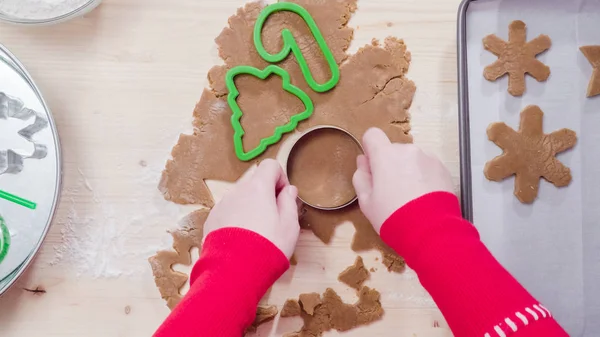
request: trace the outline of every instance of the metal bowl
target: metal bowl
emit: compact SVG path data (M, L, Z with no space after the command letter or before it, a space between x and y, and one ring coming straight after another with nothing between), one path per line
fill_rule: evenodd
M36 207L23 205L5 198L0 198L0 212L6 223L11 237L8 251L0 265L0 296L6 291L28 267L39 250L48 232L57 207L61 185L62 171L60 147L57 130L52 116L39 90L21 63L5 47L0 44L0 106L0 123L6 122L0 128L7 126L10 134L4 132L0 137L0 143L14 139L27 141L27 145L16 149L0 149L1 160L0 171L0 190L4 191L34 202ZM10 119L14 119L20 129L21 122L27 126L13 134Z
M100 4L102 0L89 0L84 3L78 8L72 11L55 17L39 19L34 19L22 18L11 15L0 10L0 21L3 21L16 24L29 25L46 25L60 23L78 17L82 16L86 14L94 9Z

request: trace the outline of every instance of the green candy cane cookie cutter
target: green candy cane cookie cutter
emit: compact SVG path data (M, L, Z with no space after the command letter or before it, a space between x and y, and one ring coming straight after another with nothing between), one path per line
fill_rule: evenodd
M231 69L227 72L225 81L229 91L228 98L228 103L233 113L231 121L234 131L234 147L237 157L243 161L249 161L259 156L265 152L268 146L273 145L280 141L284 134L294 131L300 122L309 118L314 111L314 103L306 93L299 88L291 84L290 74L280 66L271 65L262 70L249 66L238 66ZM267 6L260 14L254 27L254 43L258 53L266 62L275 63L283 61L291 54L295 56L305 79L310 88L316 92L322 93L331 90L338 84L340 77L340 72L336 61L316 23L308 11L299 5L287 2L282 2ZM242 138L245 132L241 124L242 111L237 102L239 91L235 84L235 77L242 74L251 75L263 80L274 74L281 77L284 90L299 98L307 108L301 113L294 115L287 124L275 128L274 134L266 138L261 139L258 146L248 152L244 150ZM282 29L282 35L284 46L278 54L271 54L266 51L262 42L262 31L268 17L277 12L288 11L298 14L305 21L319 46L330 68L332 76L326 83L320 84L316 82L298 44L289 29Z
M294 3L285 2L281 2L267 6L260 14L254 27L253 37L255 46L260 56L269 63L278 63L282 61L292 53L296 58L303 74L308 84L312 90L321 93L326 92L332 89L338 84L340 77L340 73L339 68L335 59L316 23L308 11L301 6ZM282 36L284 45L281 51L276 54L271 54L267 52L262 42L262 31L268 17L275 13L282 11L289 11L297 14L305 21L322 52L329 66L332 75L330 80L323 84L317 83L312 75L307 62L291 31L287 28L282 30Z
M10 246L11 237L10 236L10 232L9 232L4 220L0 214L0 263L3 261L7 254Z

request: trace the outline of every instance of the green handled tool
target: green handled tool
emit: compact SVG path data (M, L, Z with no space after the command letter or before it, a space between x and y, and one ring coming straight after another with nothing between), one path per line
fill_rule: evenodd
M0 199L2 199L15 203L19 205L33 210L37 208L37 204L33 202L17 196L7 192L0 190Z

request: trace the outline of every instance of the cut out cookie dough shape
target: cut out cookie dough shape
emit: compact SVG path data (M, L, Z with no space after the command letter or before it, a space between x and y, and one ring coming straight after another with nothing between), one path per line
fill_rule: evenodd
M174 264L180 264L191 267L192 261L190 250L195 247L201 250L203 237L203 227L209 212L208 210L199 210L190 214L181 221L185 224L182 229L170 232L173 238L173 250L159 251L156 255L149 258L156 285L163 299L167 302L167 305L172 311L182 298L180 290L188 280L188 275L173 270Z
M25 107L23 102L17 98L9 96L0 91L0 122L11 118L26 121L35 116L33 123L18 131L17 137L22 137L33 145L33 152L26 154L10 149L0 149L0 175L5 174L16 174L22 171L24 167L24 161L27 159L44 159L47 155L48 151L45 145L37 143L33 140L33 136L38 132L44 129L48 125L48 121L39 113Z
M338 280L343 283L357 290L361 288L364 282L369 279L370 275L369 271L365 267L362 257L358 256L354 264L345 270L338 276Z
M325 292L322 297L315 293L311 294L304 294L300 295L300 302L303 297L311 299L307 304L310 310L308 312L304 306L299 310L300 306L296 300L292 299L287 301L282 312L282 317L301 316L304 322L303 326L300 331L286 334L285 337L318 337L323 336L323 333L331 330L335 330L339 332L347 331L362 325L368 325L381 319L384 314L384 310L380 302L380 294L377 290L366 287L362 287L358 293L359 297L358 301L354 305L344 303L334 290L328 288Z
M181 264L190 267L193 261L190 252L192 248L202 249L203 233L204 224L207 218L209 211L204 209L196 211L190 214L181 221L183 225L181 229L171 232L173 239L173 250L159 251L156 255L149 258L156 285L162 297L166 302L169 309L173 310L183 297L180 292L180 290L188 280L188 275L173 270L174 264ZM278 311L276 306L258 306L255 320L252 325L248 328L247 332L251 332L256 331L257 327L271 320L277 315Z
M299 300L293 299L287 299L285 303L281 311L281 312L280 316L284 318L300 316L302 311L302 309L300 305Z
M322 303L321 297L320 294L316 293L308 293L306 294L301 294L299 297L299 302L303 311L309 315L313 316L315 311L315 308Z
M557 159L556 155L574 147L577 141L577 135L573 130L563 129L547 134L543 133L543 112L539 107L531 105L522 110L519 130L515 131L504 123L493 123L487 128L488 139L503 149L503 153L485 164L484 171L486 178L492 181L501 181L510 176L515 175L514 195L523 203L532 203L538 195L539 182L542 177L557 187L564 187L570 184L572 178L570 170Z
M320 29L340 69L340 81L334 90L321 94L313 92L305 81L303 73L294 57L289 57L278 64L290 74L292 83L310 95L318 112L297 126L300 131L319 125L333 125L347 130L360 139L369 127L380 127L394 142L411 143L409 111L416 89L415 84L406 77L411 58L404 41L391 37L381 44L377 42L363 47L352 56L346 53L353 36L353 29L346 25L356 9L356 0L323 1L319 0L298 0L293 1L309 11ZM235 154L230 119L232 115L226 100L228 90L224 79L228 70L239 65L248 65L262 70L269 64L256 52L252 38L256 20L265 5L254 2L247 4L229 19L229 24L216 39L224 65L216 65L209 72L210 89L205 89L193 113L193 135L181 135L163 172L159 187L166 199L181 204L197 204L212 208L214 201L204 181L215 180L234 182L255 163L266 158L276 158L281 142L270 146L264 154L249 162L240 161ZM240 105L246 116L257 116L257 119L242 119L245 130L253 130L244 134L244 143L250 148L257 146L262 138L271 134L275 127L287 123L290 117L285 114L270 115L264 108L264 100L270 100L272 110L296 113L305 109L299 100L292 104L286 98L287 93L281 89L281 83L266 83L257 89L256 82L242 76L235 80L240 93ZM386 265L392 271L404 270L404 260L382 242L356 204L337 212L322 212L307 208L302 221L303 228L310 228L325 244L330 242L336 226L349 220L357 230L351 247L356 251L364 251L376 248L382 251ZM309 64L312 76L321 84L331 78L330 68L303 20L293 13L282 12L271 15L263 27L262 40L266 51L275 52L282 50L281 31L288 28L295 37L301 50ZM261 100L241 102L244 94L255 91ZM264 92L270 93L266 98Z
M589 61L593 68L593 72L587 91L587 97L591 97L595 96L600 95L600 45L596 45L594 46L584 46L580 48L581 51Z
M256 314L255 319L252 325L247 329L246 328L246 333L253 333L257 331L257 328L261 325L271 321L277 316L278 310L276 306L258 306Z
M536 56L547 50L551 47L551 39L546 35L541 35L527 43L526 30L526 24L522 21L513 21L509 27L509 38L508 42L501 39L495 35L488 35L483 40L483 44L485 49L498 56L498 60L484 69L484 77L489 81L495 81L508 73L509 80L508 92L514 96L522 96L526 90L525 75L529 74L540 82L547 80L550 75L550 68L535 58Z

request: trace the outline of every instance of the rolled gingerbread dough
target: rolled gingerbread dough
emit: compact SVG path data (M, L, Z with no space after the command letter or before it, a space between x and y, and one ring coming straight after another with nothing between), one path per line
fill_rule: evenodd
M323 1L319 0L295 0L312 14L340 67L341 79L337 87L330 92L319 94L309 89L293 56L289 57L278 65L290 72L292 82L310 95L315 104L315 113L311 118L298 126L300 130L323 124L338 126L351 132L359 140L367 129L374 126L381 128L395 142L412 142L408 112L416 89L416 85L405 77L410 63L410 55L403 41L395 38L387 38L383 47L376 41L362 48L354 56L346 53L353 36L353 29L346 25L356 9L356 0ZM208 74L211 89L205 89L194 111L193 135L181 135L172 152L172 159L167 162L159 187L167 200L182 204L198 204L212 208L214 201L204 181L208 179L234 182L251 166L262 159L276 157L280 143L271 147L254 162L242 162L236 157L233 147L233 132L230 122L231 112L226 102L227 91L224 80L227 70L238 65L250 65L262 69L267 65L255 50L252 39L253 26L264 5L260 3L249 3L229 19L229 24L216 39L220 56L226 64L213 67ZM241 121L246 133L243 140L246 147L254 147L261 138L270 135L275 127L286 123L290 116L303 110L302 103L281 89L281 80L275 77L265 81L258 81L248 76L241 76L235 79L240 93L239 104L245 114ZM310 227L323 242L328 243L336 225L351 220L357 231L352 247L355 251L380 248L393 270L402 270L404 261L383 243L355 204L341 211L325 213L308 208L302 222L304 227ZM329 78L329 69L305 23L292 13L280 12L269 18L263 31L263 42L270 53L278 52L282 47L281 32L284 27L290 29L296 38L308 62L315 79L321 83Z

